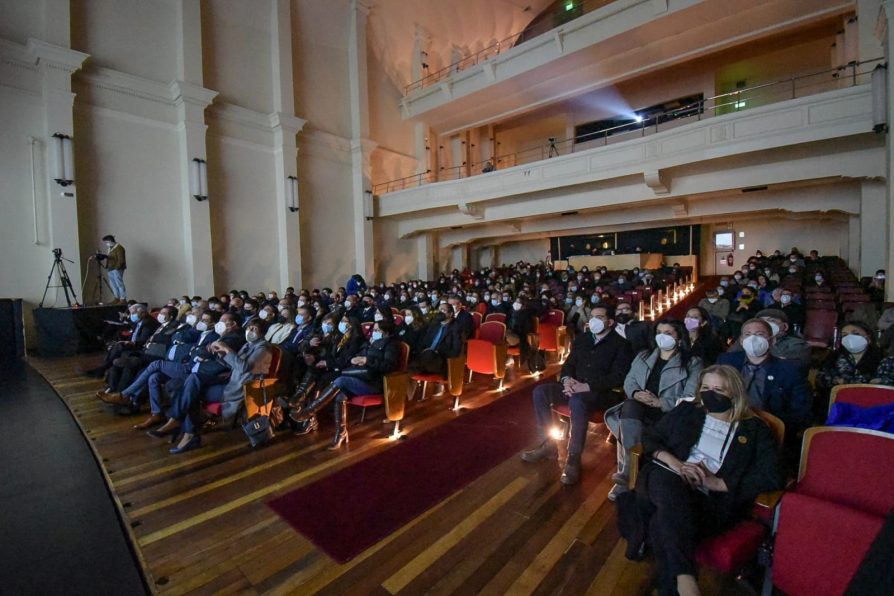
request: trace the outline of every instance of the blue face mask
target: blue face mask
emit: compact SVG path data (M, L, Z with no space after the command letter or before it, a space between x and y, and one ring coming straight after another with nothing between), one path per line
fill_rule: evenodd
M328 334L332 332L334 328L332 324L330 323L324 323L321 328L324 334Z
M303 325L304 323L304 316L302 315L296 315L295 320L296 324L299 325Z
M349 324L345 321L341 321L338 326L339 332L343 334L347 332L349 328Z
M131 314L130 315L130 320L135 323L139 321L139 316L137 313L133 313Z
M382 332L380 331L373 331L371 335L371 341L374 342L379 340L382 339Z

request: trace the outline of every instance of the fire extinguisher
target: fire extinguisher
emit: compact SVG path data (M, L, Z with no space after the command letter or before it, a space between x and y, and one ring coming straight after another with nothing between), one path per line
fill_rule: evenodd
M726 262L728 266L732 267L734 264L734 255L735 254L731 253L726 257Z

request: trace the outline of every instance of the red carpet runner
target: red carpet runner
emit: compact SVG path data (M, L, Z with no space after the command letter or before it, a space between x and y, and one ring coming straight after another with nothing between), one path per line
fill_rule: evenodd
M457 418L419 436L411 436L399 445L341 470L312 484L302 487L269 502L271 508L324 552L340 563L348 561L522 449L533 441L535 426L531 397L535 384L508 394L490 405L462 414Z

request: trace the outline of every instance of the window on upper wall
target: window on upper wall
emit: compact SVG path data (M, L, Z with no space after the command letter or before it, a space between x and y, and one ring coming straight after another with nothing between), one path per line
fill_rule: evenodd
M575 127L575 137L574 142L578 144L605 138L611 136L627 133L646 127L658 125L675 120L687 118L700 114L704 111L703 94L699 93L667 101L644 108L633 110L628 114L622 114L615 117L585 123Z

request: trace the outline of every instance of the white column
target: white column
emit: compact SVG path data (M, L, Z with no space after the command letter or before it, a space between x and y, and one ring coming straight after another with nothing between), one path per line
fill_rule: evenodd
M208 201L200 202L192 197L190 191L191 164L193 159L207 160L206 145L206 130L204 111L218 93L203 87L201 35L201 14L199 0L178 0L177 31L177 80L170 85L177 109L178 121L177 125L180 173L181 217L184 235L184 259L187 271L187 292L194 295L209 296L215 293L212 260L212 244L209 203L215 200L212 192ZM215 164L207 164L213 169Z
M434 265L437 254L435 244L435 233L425 233L417 236L417 257L418 261L417 272L417 278L424 280L432 280L435 274L435 267Z
M886 227L876 246L876 250L886 256L886 273L890 274L894 269L894 241L890 238L894 224L894 187L892 187L892 176L894 176L894 148L892 148L892 132L887 132L886 137L886 167L885 198L884 202L887 213L881 220L886 222ZM894 41L894 0L887 0L882 3L883 10L879 17L877 31L884 46L886 59L890 66ZM889 130L894 128L892 102L894 95L894 77L889 66L887 81L887 121ZM885 301L894 301L894 282L886 282L885 289Z
M851 268L860 276L868 276L874 274L876 270L886 268L887 254L887 245L890 241L889 234L891 228L885 229L888 215L888 185L884 182L878 182L864 179L861 183L861 205L859 234L856 242L859 247L859 256L856 262L851 264Z
M294 116L294 91L292 57L291 13L289 0L272 0L272 26L271 47L273 70L273 99L274 113L270 116L274 134L274 163L280 284L279 290L292 286L299 288L303 286L300 242L300 209L294 212L290 210L287 178L291 176L298 177L296 134L303 128L305 121Z
M372 220L366 216L373 200L369 157L376 144L369 140L366 24L369 11L368 6L361 0L351 0L349 46L349 69L351 124L352 135L351 144L355 267L357 273L361 274L368 283L373 283L375 279L373 232Z
M52 136L57 133L72 137L73 150L77 151L79 140L74 132L73 111L74 94L71 90L71 75L80 68L89 55L31 38L27 41L27 51L36 58L42 77L42 93L44 105L43 144L47 151L44 183L47 191L48 203L49 242L53 248L62 249L64 257L73 261L77 265L67 267L72 285L79 302L83 299L81 283L81 261L78 224L77 193L78 172L73 173L74 184L62 187L53 180L60 165ZM47 7L46 18L67 22L68 16L67 3L50 2ZM47 263L51 262L52 255L47 254Z

